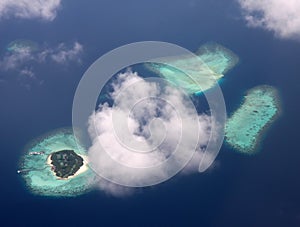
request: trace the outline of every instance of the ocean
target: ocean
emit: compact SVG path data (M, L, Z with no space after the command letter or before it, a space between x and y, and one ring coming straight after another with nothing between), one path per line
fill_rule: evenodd
M300 92L299 78L300 70L299 58L300 54L300 42L277 39L272 33L260 29L248 28L240 17L236 4L231 1L166 1L97 1L93 0L88 3L63 1L63 7L56 20L50 23L24 20L11 20L1 21L0 30L2 37L0 41L1 53L7 44L14 39L23 38L42 43L56 44L68 40L82 42L84 49L82 64L59 67L49 64L42 66L33 65L37 70L37 80L32 82L13 74L5 74L1 71L0 93L1 145L2 161L0 166L1 176L1 223L5 226L242 226L297 226L300 222L300 184L298 174L300 170L300 155L298 146L299 134L298 130L300 111L298 99ZM177 176L168 181L156 186L138 190L131 196L119 198L108 195L99 190L74 198L52 198L32 195L26 188L22 179L16 172L25 145L37 136L57 128L71 126L72 102L76 87L85 71L98 57L115 48L132 42L150 40L171 42L193 51L206 42L212 41L217 42L230 49L240 57L240 63L226 75L221 84L228 114L238 108L246 90L258 85L266 84L274 86L279 90L282 112L280 118L272 124L263 139L260 152L252 156L239 154L224 144L213 168L203 173Z

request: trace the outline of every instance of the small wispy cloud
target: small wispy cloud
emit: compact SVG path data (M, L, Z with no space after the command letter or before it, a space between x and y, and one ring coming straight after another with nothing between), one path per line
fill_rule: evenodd
M51 59L56 62L60 64L65 64L72 61L77 61L75 62L81 63L81 59L77 57L81 55L83 51L83 47L80 43L76 42L75 42L72 48L67 48L65 44L63 43L60 44L57 49L53 51L50 55Z
M28 68L25 68L21 70L20 73L20 74L29 78L35 78L35 74L32 69Z
M21 66L26 62L31 62L29 61L34 60L35 56L33 55L29 49L22 49L22 50L15 52L8 53L4 55L4 56L0 61L0 69L5 71L17 69Z
M0 60L0 71L9 71L18 72L19 74L26 75L31 78L35 76L34 64L45 64L51 62L55 64L63 65L67 65L72 62L81 63L81 55L83 52L83 46L78 42L74 42L71 46L64 43L59 43L56 47L52 48L46 47L42 47L38 50L33 50L29 48L20 48L14 51L7 52Z
M54 20L57 14L58 9L61 7L61 0L42 0L44 1L38 0L1 0L0 3L0 19L13 17L17 18L28 19L40 19L48 21L50 21Z
M260 27L269 31L274 32L277 37L283 38L300 39L300 0L237 0L243 12L244 17L248 25L254 27Z

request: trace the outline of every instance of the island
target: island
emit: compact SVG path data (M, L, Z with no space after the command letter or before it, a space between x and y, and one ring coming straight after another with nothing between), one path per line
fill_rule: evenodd
M62 128L48 132L31 141L25 146L23 155L21 156L17 173L23 178L27 187L31 193L42 196L67 197L72 197L80 195L89 191L94 187L95 181L95 176L93 171L89 167L87 151L78 141L75 137L72 128Z
M59 151L53 152L50 156L51 164L51 169L55 174L58 177L63 179L67 179L71 176L74 176L80 169L84 164L84 159L79 155L74 152L74 150L61 150Z

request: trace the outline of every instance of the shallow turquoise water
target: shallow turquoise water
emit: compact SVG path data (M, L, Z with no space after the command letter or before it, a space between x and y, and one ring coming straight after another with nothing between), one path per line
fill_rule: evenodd
M20 169L24 172L21 173L28 187L32 193L47 196L75 196L84 193L92 188L94 174L90 168L86 171L73 178L62 180L58 179L51 170L51 167L47 163L47 159L50 154L56 151L67 149L74 150L77 154L86 155L86 151L84 148L77 144L72 132L70 129L62 129L49 133L35 140L30 144L28 145L22 158ZM37 155L30 155L29 152L41 152L42 150L45 154Z
M270 86L258 86L248 91L246 96L244 97L244 101L241 105L232 115L227 121L225 131L226 142L230 145L235 148L239 151L243 153L251 153L255 152L260 139L263 134L264 130L275 118L279 113L279 98L276 89Z
M232 51L218 44L214 43L209 43L200 47L195 56L195 57L186 56L182 56L172 57L165 59L166 64L154 64L156 63L147 64L148 68L167 80L172 84L183 89L188 93L191 94L203 92L211 88L223 77L226 72L232 68L238 63L239 59ZM183 72L175 68L185 69L185 72Z

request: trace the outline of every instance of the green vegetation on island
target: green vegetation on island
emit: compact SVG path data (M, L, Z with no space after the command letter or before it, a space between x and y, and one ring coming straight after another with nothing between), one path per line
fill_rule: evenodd
M50 159L51 159L52 169L55 173L57 177L64 178L68 178L69 176L73 176L80 168L84 163L84 162L83 158L75 153L74 150L63 150L52 153Z

